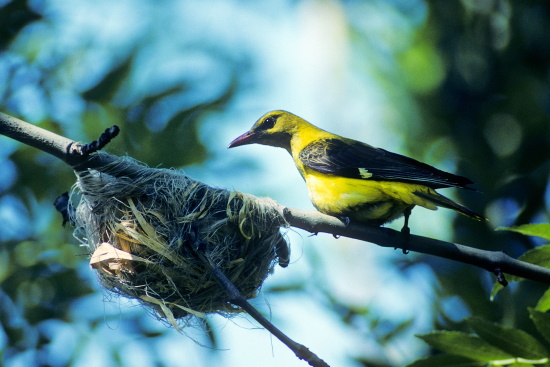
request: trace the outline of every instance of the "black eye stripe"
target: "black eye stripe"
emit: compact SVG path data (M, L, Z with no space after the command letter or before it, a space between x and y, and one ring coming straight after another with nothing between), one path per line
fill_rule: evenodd
M269 117L264 120L264 125L266 129L270 129L270 128L274 127L276 120L276 119L272 117Z
M277 120L280 115L273 115L266 117L262 122L261 127L260 125L260 130L268 130L274 127Z

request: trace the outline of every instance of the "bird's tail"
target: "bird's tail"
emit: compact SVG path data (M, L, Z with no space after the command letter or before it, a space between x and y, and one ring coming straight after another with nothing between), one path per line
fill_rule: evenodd
M465 207L438 193L433 190L427 192L423 192L415 191L414 194L419 197L428 201L438 206L447 208L452 209L462 214L477 220L489 220L481 215Z

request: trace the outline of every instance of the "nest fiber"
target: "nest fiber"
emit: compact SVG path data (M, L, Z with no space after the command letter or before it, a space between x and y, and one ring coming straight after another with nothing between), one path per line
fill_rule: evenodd
M194 245L197 235L213 262L236 286L247 300L255 297L258 290L277 262L282 266L288 265L288 246L279 229L286 224L273 201L233 191L213 188L192 179L180 172L166 169L153 169L129 159L120 159L116 164L101 171L91 170L80 173L72 198L80 197L76 213L76 235L92 254L90 263L96 271L103 286L108 290L139 301L153 309L156 315L176 326L176 320L191 315L201 316L210 313L220 313L226 316L241 310L231 304L225 291L201 259ZM131 172L130 176L119 172Z

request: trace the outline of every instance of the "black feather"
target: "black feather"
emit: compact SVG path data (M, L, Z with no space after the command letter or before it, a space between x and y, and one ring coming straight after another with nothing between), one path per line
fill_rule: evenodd
M357 141L333 139L321 139L306 146L299 154L300 161L307 167L318 172L350 178L402 182L425 185L434 189L448 187L458 187L472 189L466 186L474 183L467 178L442 171L431 166L408 157L370 146ZM371 176L367 178L363 176L367 171Z

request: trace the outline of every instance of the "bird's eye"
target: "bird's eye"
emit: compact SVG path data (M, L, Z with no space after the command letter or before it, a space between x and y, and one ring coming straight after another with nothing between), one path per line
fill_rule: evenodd
M270 116L265 119L262 125L263 129L267 130L273 128L276 122L276 118L272 116Z

